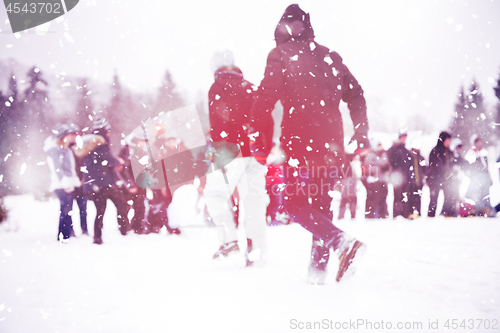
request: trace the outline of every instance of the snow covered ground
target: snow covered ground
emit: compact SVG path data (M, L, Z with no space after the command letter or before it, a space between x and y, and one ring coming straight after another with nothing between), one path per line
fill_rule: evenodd
M269 227L269 260L265 267L244 268L243 254L221 262L212 260L212 256L217 247L216 228L205 228L195 213L192 188L180 189L171 207L172 218L182 227L183 235L119 235L114 206L109 204L104 223L103 246L94 245L90 236L79 236L78 218L74 218L77 236L67 244L57 243L58 200L39 202L28 196L4 198L10 213L8 222L0 225L0 332L86 332L284 332L307 331L343 332L390 331L387 327L404 332L444 332L446 320L456 320L458 332L492 332L500 330L500 219L494 218L392 220L370 221L362 219L341 221L337 225L368 244L368 251L359 266L357 274L350 280L339 284L335 282L336 260L329 262L330 273L324 286L307 285L305 281L311 241L310 234L297 225ZM89 203L89 221L93 221L96 209Z

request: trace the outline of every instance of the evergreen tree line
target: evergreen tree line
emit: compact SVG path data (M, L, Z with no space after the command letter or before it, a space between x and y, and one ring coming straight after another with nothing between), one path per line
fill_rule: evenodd
M14 75L10 76L7 90L0 93L0 196L11 194L33 193L39 197L45 193L49 183L46 156L42 149L44 140L50 135L55 124L62 122L73 122L83 129L91 129L93 117L100 115L105 117L112 126L112 149L117 152L122 138L143 122L161 113L177 109L187 104L179 88L175 83L170 72L166 71L162 82L157 91L142 95L133 93L123 86L117 74L114 75L112 83L109 88L110 96L106 103L97 103L92 99L96 92L88 78L78 78L76 84L64 88L68 92L65 103L66 112L56 112L51 100L49 84L39 67L32 67L27 71L25 79L21 80ZM466 149L471 146L470 138L474 135L480 135L486 144L496 145L500 140L500 74L494 92L498 99L496 107L489 109L484 102L484 97L478 84L474 79L467 92L461 87L449 127L452 135L461 139ZM205 93L201 91L197 98L196 106L204 131L208 131L208 116L204 99ZM177 117L168 128L179 128L191 120ZM185 141L189 141L189 137L184 138L181 133L175 133ZM18 82L23 82L23 90Z
M484 104L484 96L478 83L474 79L466 92L464 86L461 87L458 95L458 99L455 105L454 110L449 128L452 135L462 140L465 149L469 148L474 144L471 141L476 135L481 137L486 146L491 145L497 145L500 140L500 73L494 91L498 100L495 106L491 108Z
M143 122L158 115L159 113L174 110L188 104L180 89L175 83L169 71L166 72L158 90L148 94L135 94L121 84L118 74L114 75L112 83L107 92L97 91L88 78L75 79L76 83L63 84L65 92L61 108L65 110L56 110L51 96L56 88L50 86L40 68L32 67L27 71L25 79L10 75L7 90L0 93L0 197L4 195L30 193L34 194L39 198L44 198L49 184L49 172L43 147L44 140L51 135L54 125L58 123L74 123L87 133L92 126L92 120L97 116L103 116L111 125L111 147L116 154L119 149L122 139ZM204 131L208 131L208 114L204 100L204 94L200 93L197 97L196 106ZM100 93L107 93L109 97L105 103L96 103L92 97ZM170 120L177 123L169 124L167 128L177 128L190 120L178 118ZM182 140L189 141L189 137L185 138L179 133Z

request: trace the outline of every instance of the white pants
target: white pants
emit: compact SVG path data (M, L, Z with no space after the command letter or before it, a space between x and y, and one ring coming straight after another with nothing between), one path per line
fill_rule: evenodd
M208 174L204 194L208 211L212 219L216 226L221 226L222 231L220 234L222 244L237 240L236 227L231 209L230 199L236 187L240 198L240 207L244 214L244 218L243 222L247 238L251 239L253 244L254 249L258 248L261 252L265 252L266 248L266 232L267 228L266 217L266 210L269 200L265 186L265 176L267 172L267 167L260 164L252 157L244 157L235 159L225 167L228 184L221 170L214 171Z

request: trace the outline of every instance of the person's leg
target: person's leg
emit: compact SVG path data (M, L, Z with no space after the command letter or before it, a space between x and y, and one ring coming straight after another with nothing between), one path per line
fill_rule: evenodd
M428 217L435 217L437 206L437 202L439 194L440 189L440 185L431 183L429 184L428 184L430 191L430 201L428 211Z
M251 249L247 249L247 265L257 261L263 264L265 263L267 250L267 234L266 211L269 200L266 190L266 181L265 176L267 172L267 167L260 164L252 157L245 157L241 159L244 161L245 169L243 174L241 174L237 187L241 202L244 207L244 225L247 239L247 243L251 244Z
M367 194L366 198L365 209L365 218L375 218L376 216L377 208L376 204L378 201L378 195L376 192L376 183L369 183L365 182L364 184L366 189Z
M117 186L113 186L109 188L109 198L113 203L116 207L117 211L117 218L121 235L126 235L129 230L130 224L128 217L128 205L125 198L124 194L121 189Z
M91 193L91 197L95 205L96 209L96 216L94 224L94 243L102 244L102 237L103 219L106 208L108 195L107 194L107 188L102 188L97 192Z
M79 208L80 216L80 222L83 235L84 234L88 235L87 216L87 197L82 193L76 197L77 204Z
M317 170L309 170L286 167L284 172L285 184L285 208L290 215L292 220L298 223L315 236L323 241L325 246L333 248L335 252L342 252L346 245L354 239L332 224L332 217L328 213L330 205L325 203L327 201L331 202L328 192L332 190L337 181L337 174L335 170L324 172ZM319 203L319 198L322 198L321 203L322 210L315 209L316 203Z
M342 192L341 197L341 199L339 207L339 212L338 219L344 219L346 208L348 202L347 197L346 191L345 188Z
M204 190L204 195L206 199L206 205L210 216L213 222L221 231L219 237L222 244L232 243L237 241L236 226L233 219L232 206L230 199L235 189L240 177L243 173L245 168L242 158L237 158L225 166L225 176L221 170L217 170L209 173L206 178L207 180ZM225 182L227 178L228 183Z
M356 195L354 195L349 198L349 206L351 215L351 219L355 219L356 217L357 199Z
M393 217L395 218L400 215L404 217L404 211L403 194L404 190L402 185L398 185L400 186L394 186L394 194L393 213Z
M69 194L62 190L63 189L54 190L56 194L60 201L60 211L59 228L59 232L63 234L63 239L69 239L72 225L72 217L68 214L72 211L73 201L73 197L71 193ZM59 241L59 234L58 239Z
M145 209L146 189L139 188L137 193L132 196L132 200L133 202L132 207L134 210L134 215L132 219L131 226L135 233L142 233L143 229L143 223L145 219Z
M377 211L377 217L380 219L384 219L388 217L387 197L388 195L388 184L385 182L377 182L377 205L376 203Z

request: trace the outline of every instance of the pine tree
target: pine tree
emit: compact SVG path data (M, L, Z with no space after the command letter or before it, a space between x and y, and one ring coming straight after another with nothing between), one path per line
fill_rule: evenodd
M470 106L470 110L474 112L472 112L471 122L467 124L470 128L471 134L469 137L475 134L481 137L485 145L488 145L490 142L490 138L491 132L490 128L491 118L491 114L487 112L486 107L484 101L484 95L480 90L480 86L474 79L470 88L470 93L468 96L468 102Z
M184 114L177 112L170 112L186 105L169 71L167 70L158 93L152 118L162 113L161 120L162 118L161 126L165 129L165 133L162 135L178 137L185 142L191 139L187 130L183 130L190 121L192 115Z
M497 83L496 87L494 87L495 96L496 96L498 100L496 105L496 109L494 114L492 118L493 118L493 123L492 127L493 135L493 140L498 143L500 140L500 75L499 73L499 78L497 79Z
M0 91L0 142L3 142L0 146L0 159L4 159L7 155L10 147L9 142L9 136L7 110L6 102L9 104L7 96L4 96L2 91ZM8 194L6 183L6 179L7 171L7 163L0 163L0 198ZM0 219L1 217L1 207L0 208Z
M469 115L468 111L470 106L469 106L466 95L462 86L458 95L458 100L454 107L454 115L453 115L450 127L450 131L452 135L460 139L465 142L469 136L468 129L466 125L466 119Z
M480 90L479 84L474 79L469 89L469 93L465 94L463 86L458 96L458 100L455 106L455 112L452 118L450 129L452 135L461 139L465 147L471 147L470 139L473 135L477 135L481 137L486 145L490 142L491 129L491 114L487 112L484 102L484 97Z
M24 126L25 132L21 137L22 153L23 162L26 166L24 174L18 183L22 191L28 191L40 197L48 190L48 171L47 166L43 164L46 160L46 156L42 149L45 138L52 134L51 131L53 124L49 124L47 120L54 111L49 101L48 86L48 82L44 79L41 71L36 67L32 67L27 74L28 88L23 92L24 103L21 117L22 122L21 126Z
M78 81L77 88L76 115L73 121L82 129L90 126L89 121L89 115L93 114L94 109L91 97L91 92L89 88L88 82L86 78L83 78Z

